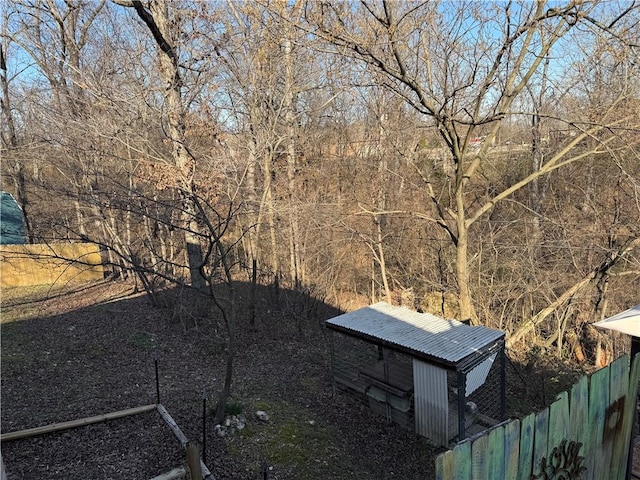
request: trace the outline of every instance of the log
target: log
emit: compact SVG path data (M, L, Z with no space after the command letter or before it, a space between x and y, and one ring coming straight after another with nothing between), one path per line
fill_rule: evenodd
M635 249L640 247L640 237L636 237L626 243L616 251L608 254L607 258L599 265L580 280L562 293L558 298L536 314L530 319L522 323L511 335L506 342L506 348L510 349L528 333L541 323L558 308L590 284L594 279L603 277L609 274L610 270L614 268L618 262L622 260Z
M173 432L180 442L185 451L189 442L185 434L181 430L175 421L171 416L166 409L162 404L158 404L156 408L169 427ZM201 472L204 480L215 480L215 478L211 472L200 458L200 462Z
M186 449L187 464L189 473L189 480L202 480L203 476L202 472L201 463L200 453L197 445L193 442L189 442Z
M97 423L151 411L157 408L156 403L119 411L84 418L65 422L51 424L44 426L7 433L0 435L0 442L16 440L58 431Z
M180 428L162 404L157 404L157 410L169 427L180 442L182 447L186 449L188 441L186 435L182 432Z
M151 480L178 480L186 478L186 471L184 467L177 467L168 472L165 473L152 478Z

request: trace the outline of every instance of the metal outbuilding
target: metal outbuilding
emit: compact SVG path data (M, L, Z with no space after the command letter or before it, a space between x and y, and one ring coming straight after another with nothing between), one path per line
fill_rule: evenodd
M446 446L453 440L462 440L503 420L505 412L504 332L482 326L470 326L455 320L440 318L382 302L326 320L326 325L332 332L332 364L334 387L352 394L369 404L372 409L393 421L428 438L436 444Z

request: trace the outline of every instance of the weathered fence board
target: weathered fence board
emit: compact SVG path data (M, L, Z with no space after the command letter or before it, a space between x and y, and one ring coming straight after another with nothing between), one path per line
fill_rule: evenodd
M489 434L488 439L488 459L485 470L486 474L483 478L492 479L498 479L505 478L504 448L505 444L504 427L501 426L492 430Z
M541 464L543 459L548 457L547 449L548 445L548 428L549 408L546 408L535 416L535 424L534 444L532 473L536 475L540 474L541 471L539 467Z
M454 478L462 480L471 480L472 478L471 465L467 462L465 463L454 463L454 471L455 475ZM454 450L458 455L465 457L469 457L471 454L471 441L465 441L455 447Z
M629 449L629 443L623 444L624 403L629 389L629 379L627 362L621 358L612 363L610 370L610 405L605 420L605 438L609 445L607 449L607 456L611 462L608 468L610 474L610 478L617 479L622 471L626 471L626 467L613 459L616 458L621 458L622 448Z
M537 414L499 426L472 440L466 440L436 459L436 479L441 480L461 480L494 479L525 480L552 478L560 473L560 467L581 472L583 480L598 480L602 479L623 480L625 476L640 371L640 355L636 356L630 369L628 356L624 355L607 367L579 380L570 391L561 393L552 405Z
M505 425L505 440L504 444L505 448L505 476L505 480L516 480L518 473L518 462L520 451L520 420L516 420Z
M638 391L638 380L640 377L640 355L636 355L633 363L631 375L629 377L629 388L626 397L623 415L622 435L624 439L623 445L626 446L630 445L633 426L633 417L635 413ZM629 449L623 447L619 453L621 457L620 465L626 467L628 461ZM624 480L626 477L625 467L621 467L617 480ZM615 456L612 461L616 460Z
M535 414L530 414L522 420L520 442L520 452L518 480L529 480L532 472L532 465L534 442L535 418Z
M605 445L602 441L604 429L604 419L609 400L610 366L597 371L592 375L590 380L589 397L588 432L588 444L584 450L591 453L585 456L585 465L588 472L592 472L595 479L601 479L608 478L603 465L606 452Z
M471 446L472 458L472 480L478 480L486 478L485 471L485 464L487 463L488 451L488 435L484 435L473 442Z
M438 456L436 460L436 470L438 471L438 475L436 476L436 480L442 480L452 478L457 478L455 474L454 467L454 463L455 457L453 454L448 456ZM457 448L461 445L459 445L455 448Z
M567 392L562 392L554 403L549 408L549 431L547 447L547 458L556 446L560 445L561 441L567 438L569 427L569 409L568 396Z
M588 377L584 376L572 387L570 397L570 412L569 437L575 441L584 445L586 443L588 411Z

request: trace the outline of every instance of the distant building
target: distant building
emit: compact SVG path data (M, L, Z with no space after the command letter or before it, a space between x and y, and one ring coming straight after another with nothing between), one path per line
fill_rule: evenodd
M480 148L483 142L485 137L475 137L470 140L469 145L472 148Z
M4 245L21 244L26 244L26 235L23 215L22 210L12 195L6 192L0 192L0 244Z

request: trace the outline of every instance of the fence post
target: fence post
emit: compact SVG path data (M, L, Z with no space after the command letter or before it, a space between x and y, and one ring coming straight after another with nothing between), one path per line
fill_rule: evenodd
M187 463L189 474L189 480L202 480L203 476L202 471L200 460L200 454L197 445L193 442L188 442L186 450Z

